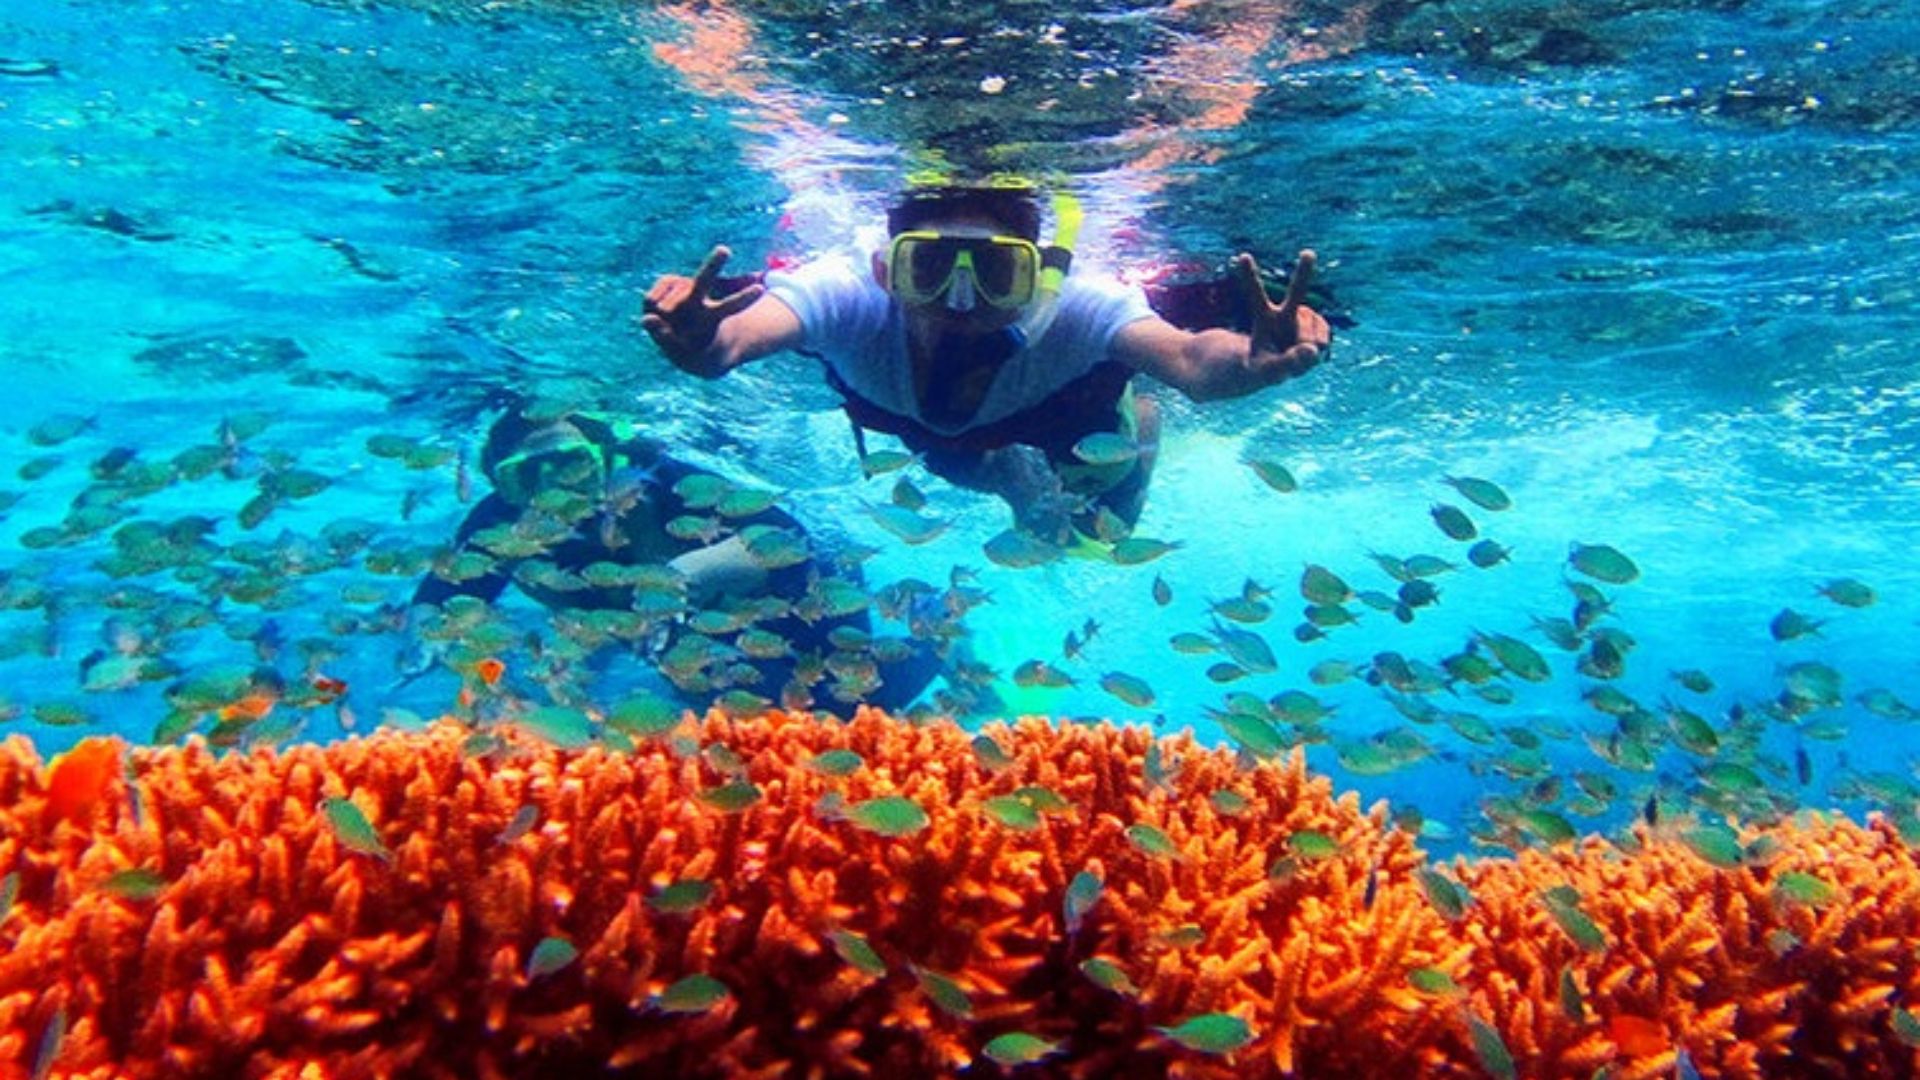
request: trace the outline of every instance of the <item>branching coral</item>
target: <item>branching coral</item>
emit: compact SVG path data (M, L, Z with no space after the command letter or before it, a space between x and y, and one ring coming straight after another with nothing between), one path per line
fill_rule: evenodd
M21 738L0 747L0 871L17 873L17 896L0 929L0 1061L78 1075L541 1075L614 1067L681 1076L886 1076L996 1069L985 1050L996 1035L1031 1033L1040 1070L1079 1075L1480 1075L1474 1022L1503 1038L1521 1076L1654 1075L1683 1047L1708 1076L1909 1070L1915 1055L1889 1020L1915 981L1920 899L1912 855L1889 830L1818 822L1776 831L1769 865L1719 870L1660 836L1630 856L1600 843L1453 867L1476 901L1452 922L1429 900L1412 840L1292 760L1247 766L1228 753L1134 729L1024 721L974 737L948 724L914 726L868 710L846 725L777 713L745 720L713 714L627 752L569 752L520 741L481 754L462 727L218 758L203 747L131 751L123 778L99 743L80 752L95 774L92 790L53 778ZM1564 885L1605 939L1597 949L1577 942L1543 892ZM1252 1034L1221 1048L1195 1044L1242 1021Z

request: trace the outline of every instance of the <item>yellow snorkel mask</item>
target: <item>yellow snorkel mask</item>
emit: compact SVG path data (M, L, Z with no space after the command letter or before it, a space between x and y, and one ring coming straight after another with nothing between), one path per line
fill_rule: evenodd
M943 300L958 310L968 310L976 301L1001 310L1025 309L1023 317L1009 329L1018 348L1039 337L1051 323L1059 293L1071 265L1083 214L1077 199L1063 192L1054 194L1055 238L1045 247L1019 236L952 236L932 230L906 230L893 237L887 259L889 289L906 304L927 305ZM1012 191L1032 193L1036 186L1023 178L1001 175L976 184L957 184L938 173L921 173L908 177L908 189Z
M594 493L603 485L607 472L605 450L572 423L560 421L529 434L513 452L499 461L491 471L496 493L516 507L527 507L542 492L560 489L581 493Z

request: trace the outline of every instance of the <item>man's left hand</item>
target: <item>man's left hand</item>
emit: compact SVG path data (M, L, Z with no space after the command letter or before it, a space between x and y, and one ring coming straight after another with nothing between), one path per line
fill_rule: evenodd
M1243 252L1234 259L1235 272L1245 293L1252 316L1250 360L1258 369L1275 371L1280 379L1302 374L1319 362L1330 348L1331 333L1327 321L1303 302L1314 275L1318 259L1312 250L1302 250L1287 284L1287 293L1280 304L1270 302L1253 255Z

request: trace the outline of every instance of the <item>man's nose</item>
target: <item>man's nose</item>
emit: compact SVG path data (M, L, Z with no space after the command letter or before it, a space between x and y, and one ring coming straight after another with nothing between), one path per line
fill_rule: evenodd
M946 294L946 306L951 310L957 312L970 312L977 304L973 276L969 268L962 267L953 272Z

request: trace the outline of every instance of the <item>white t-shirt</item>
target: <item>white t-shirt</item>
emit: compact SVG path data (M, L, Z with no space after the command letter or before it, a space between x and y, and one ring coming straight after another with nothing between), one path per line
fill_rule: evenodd
M824 257L791 270L768 273L767 291L795 311L803 329L802 351L819 355L850 390L883 410L910 419L939 434L952 435L991 424L1039 404L1107 359L1112 336L1125 324L1155 315L1141 289L1107 277L1075 270L1063 282L1053 321L1039 339L1001 365L975 415L957 428L941 428L924 417L914 394L903 308L873 280L870 269L846 254Z

